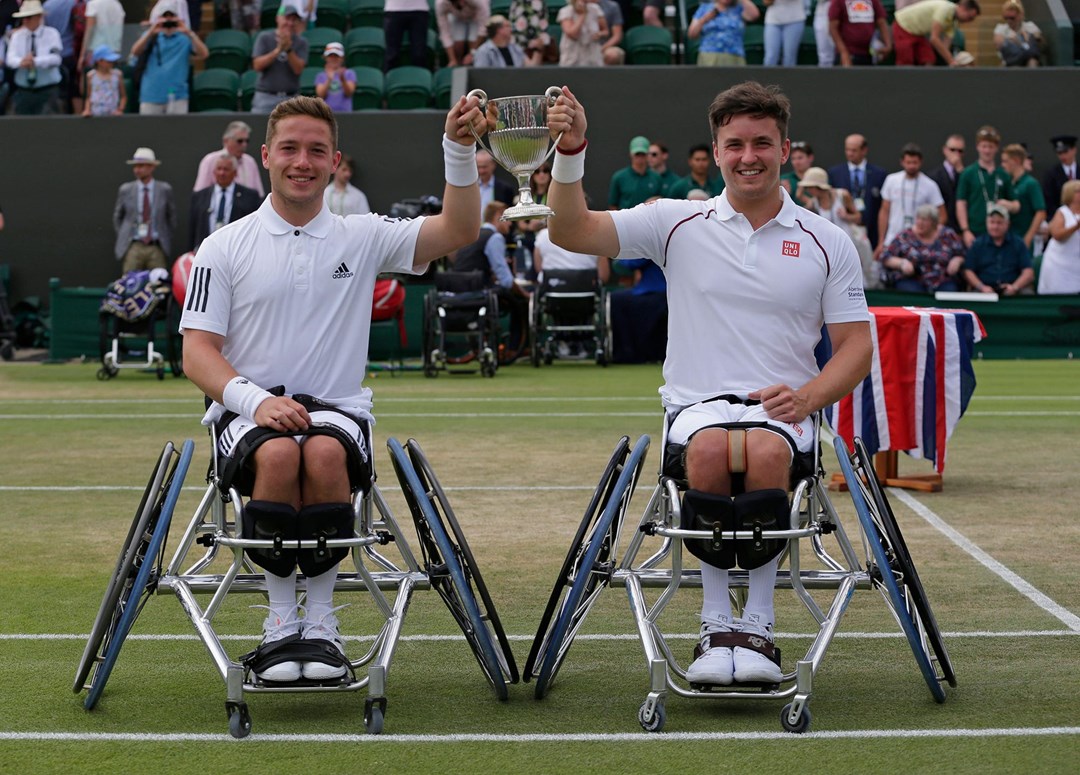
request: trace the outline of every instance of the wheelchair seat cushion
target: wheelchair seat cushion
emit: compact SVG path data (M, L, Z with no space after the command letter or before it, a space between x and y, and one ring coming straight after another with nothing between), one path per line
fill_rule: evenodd
M484 272L480 271L464 272L447 271L434 274L434 288L441 293L464 293L472 291L480 291L489 286Z

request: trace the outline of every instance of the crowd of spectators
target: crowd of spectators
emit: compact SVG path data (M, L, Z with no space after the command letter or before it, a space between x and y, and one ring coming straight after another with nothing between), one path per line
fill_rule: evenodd
M207 57L202 3L197 0L150 0L144 20L127 19L121 0L0 0L0 51L5 65L0 90L0 113L108 115L118 112L187 113L193 76ZM974 20L982 11L978 0L899 0L887 7L879 0L767 0L704 0L697 8L688 7L687 28L678 31L683 61L704 66L740 66L749 62L790 67L806 62L803 29L812 23L818 66L866 66L884 63L963 66L975 63L957 36L958 25ZM381 67L386 73L402 64L431 68L448 67L616 66L628 61L628 28L672 26L661 0L500 0L497 13L489 0L384 0L381 12L384 52ZM300 92L303 69L339 56L336 67L328 67L315 93L338 102L338 110L351 110L350 53L340 38L332 49L323 38L309 56L308 30L321 30L317 0L283 0L274 18L255 0L220 0L215 3L216 23L249 33L253 40L249 70L258 73L251 110L266 113L280 100ZM1037 66L1045 60L1045 39L1037 25L1026 18L1021 0L1005 0L992 39L1004 66ZM125 22L142 24L145 32L123 51ZM755 28L755 58L748 57L747 29ZM94 105L87 106L92 82L98 87ZM430 51L429 35L438 40L437 52ZM112 70L123 73L119 85Z

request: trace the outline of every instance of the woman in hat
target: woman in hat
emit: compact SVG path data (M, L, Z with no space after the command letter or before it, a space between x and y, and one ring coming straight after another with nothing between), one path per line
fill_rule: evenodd
M356 88L356 75L353 70L344 67L344 48L341 42L329 42L323 52L324 70L316 76L315 84L316 96L324 100L336 113L352 111L352 97Z
M114 69L114 64L121 58L110 46L102 45L93 51L93 69L86 74L86 98L82 116L87 117L92 116L121 115L126 107L127 97L122 75L119 70Z
M796 187L795 200L804 207L835 224L848 234L859 256L863 269L865 288L876 288L881 286L880 267L874 262L873 251L859 212L850 193L846 189L832 187L828 181L828 173L821 167L808 167Z

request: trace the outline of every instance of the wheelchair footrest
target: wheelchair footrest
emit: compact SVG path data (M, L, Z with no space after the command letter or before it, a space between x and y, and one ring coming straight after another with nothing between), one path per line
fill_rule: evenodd
M279 640L262 644L254 650L240 657L240 661L249 673L260 674L274 666L286 662L317 662L336 667L344 667L348 670L344 677L332 679L331 683L347 682L350 675L355 679L351 666L347 658L329 641L322 639L303 639L298 633ZM326 685L326 681L300 679L287 685Z

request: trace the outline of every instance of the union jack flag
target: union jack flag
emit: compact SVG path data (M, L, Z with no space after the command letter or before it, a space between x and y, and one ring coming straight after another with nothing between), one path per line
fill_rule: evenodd
M825 410L825 416L832 429L852 448L855 435L861 437L870 453L888 450L902 450L914 457L932 460L939 474L944 470L947 442L968 405L975 388L975 377L971 362L974 345L987 335L977 314L967 310L908 307L876 307L870 309L874 351L871 373L853 392ZM826 335L818 349L818 363L824 364L831 352Z

